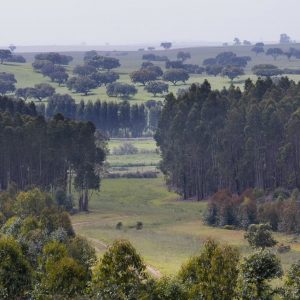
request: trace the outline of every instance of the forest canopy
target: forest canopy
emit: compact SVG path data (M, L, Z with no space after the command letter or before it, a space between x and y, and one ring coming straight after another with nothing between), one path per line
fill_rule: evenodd
M280 79L259 79L255 82L246 79L244 91L232 86L228 89L218 90L212 90L208 81L204 81L201 85L193 84L190 89L176 98L173 94L167 95L155 138L161 150L162 157L161 168L167 179L167 183L185 198L195 197L199 200L216 192L221 189L228 189L235 193L241 193L248 188L273 189L280 187L290 189L299 188L300 184L300 96L300 85L284 76Z

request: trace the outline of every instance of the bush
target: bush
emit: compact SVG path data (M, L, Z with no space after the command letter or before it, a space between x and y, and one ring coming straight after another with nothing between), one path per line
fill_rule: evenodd
M223 229L230 230L234 230L237 228L235 226L231 225L227 225L223 226Z
M136 229L138 230L142 230L143 228L143 223L139 221L136 223Z
M118 222L116 225L116 229L119 230L121 230L123 227L123 223L122 222Z
M133 144L129 142L126 142L124 143L118 147L113 148L113 152L112 150L113 155L128 155L137 154L138 152L138 148L133 145Z

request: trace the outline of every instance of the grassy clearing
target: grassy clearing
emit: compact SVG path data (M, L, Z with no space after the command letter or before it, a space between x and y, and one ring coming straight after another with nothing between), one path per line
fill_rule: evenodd
M275 62L271 57L261 54L256 56L251 50L252 47L242 46L231 46L227 47L202 47L183 49L190 52L193 57L185 63L199 64L201 65L204 59L215 56L221 52L226 51L232 51L241 56L251 56L252 60L245 69L246 75L235 80L234 84L242 88L245 79L249 77L255 79L256 77L251 74L251 69L254 65L264 63L270 63L282 68L300 68L300 60L293 59L290 61L285 57L279 57ZM93 90L91 94L86 96L70 92L65 86L59 87L56 83L51 83L49 79L33 71L31 64L34 58L34 53L23 53L29 63L23 64L8 64L0 65L0 72L9 72L14 73L18 82L16 87L22 87L33 86L37 83L46 82L51 84L55 87L57 92L63 94L70 94L78 102L81 100L89 100L94 101L98 99L103 100L120 102L124 100L119 98L109 97L106 94L106 89L102 87ZM120 75L120 81L130 83L129 74L133 71L139 69L142 62L142 55L147 52L129 51L127 55L117 56L115 52L109 52L110 55L116 57L120 60L121 66L117 71ZM204 79L208 79L214 89L222 89L224 86L227 87L232 83L228 79L220 76L215 77L203 75L192 75L185 85L170 86L169 91L176 93L179 88L187 88L193 82L201 83ZM163 101L164 97L155 97L145 91L143 86L137 85L138 92L130 101L133 103L140 103L151 99ZM66 54L74 56L74 60L68 68L69 74L72 75L72 69L75 65L83 63L84 52L66 52ZM160 50L154 52L158 55L166 55L170 60L175 60L178 49L164 51ZM300 75L292 75L291 78L297 81L300 81ZM154 63L164 68L164 62L156 62ZM287 50L290 46L285 46L280 45L282 49ZM296 48L300 48L300 45L291 45ZM102 55L106 55L107 52L103 52ZM275 47L279 45L271 45Z
M102 241L108 244L112 243L115 239L129 239L148 263L158 269L164 274L173 274L178 271L182 263L186 261L188 257L199 252L204 241L210 237L223 243L227 243L238 247L243 255L248 254L251 250L243 238L243 231L231 230L209 227L203 224L201 220L207 202L189 202L180 201L178 195L168 191L165 186L162 177L155 179L104 179L102 183L101 192L93 194L90 204L91 212L87 214L79 214L72 217L73 222L76 232L89 238ZM291 236L276 234L276 238L281 242L288 243L293 247L291 252L280 255L284 268L286 268L300 257L300 240L293 241ZM139 221L143 222L144 226L143 230L137 230L133 227ZM123 229L118 231L115 227L118 222L123 222ZM100 256L106 249L98 247Z
M181 201L178 195L168 190L164 183L163 176L153 179L103 179L101 186L101 191L93 194L90 204L91 212L87 214L79 214L72 217L72 221L77 232L91 239L100 255L107 249L100 243L110 244L116 239L129 239L144 258L147 264L151 265L163 273L168 275L176 273L180 267L190 256L198 253L205 240L209 238L238 247L243 255L247 255L251 250L243 237L244 232L239 230L228 230L206 226L201 220L207 204L206 202ZM159 155L154 153L146 154L139 154L132 155L109 155L108 160L112 166L123 168L130 163L136 164L143 162L147 166L139 167L130 167L123 171L133 172L151 170L155 170L156 166L150 166L154 159L158 163ZM300 239L276 233L276 239L283 243L291 245L292 251L280 255L285 269L292 263L300 258ZM124 141L129 141L140 150L154 150L156 146L153 139L114 139L109 141L109 149L120 146ZM138 221L143 222L144 227L141 231L134 228ZM117 230L115 225L119 222L123 222L123 230Z
M150 169L146 168L150 166L154 167L157 166L160 160L159 154L155 152L156 146L154 139L114 139L109 141L108 146L112 153L112 149L118 147L125 142L129 142L139 149L139 153L131 155L108 155L108 162L111 167L139 167L139 171L143 172ZM143 153L143 151L150 151L147 153ZM136 171L135 169L130 171Z

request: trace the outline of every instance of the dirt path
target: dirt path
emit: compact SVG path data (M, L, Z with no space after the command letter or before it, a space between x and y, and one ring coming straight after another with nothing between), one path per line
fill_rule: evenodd
M108 247L108 245L102 241L94 238L87 238L94 246L97 252L102 252L102 251L107 249ZM153 267L154 266L146 265L146 268L149 273L154 277L157 278L161 278L162 276L161 272Z

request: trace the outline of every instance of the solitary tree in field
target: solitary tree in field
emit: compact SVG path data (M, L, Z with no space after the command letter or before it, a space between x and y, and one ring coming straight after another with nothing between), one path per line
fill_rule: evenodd
M171 48L172 47L172 43L170 42L163 42L159 45L162 47L166 50Z
M173 85L176 85L177 82L181 81L185 83L189 78L189 75L185 70L181 69L170 69L172 70L168 70L163 74L163 78L165 81L169 81L173 83Z

